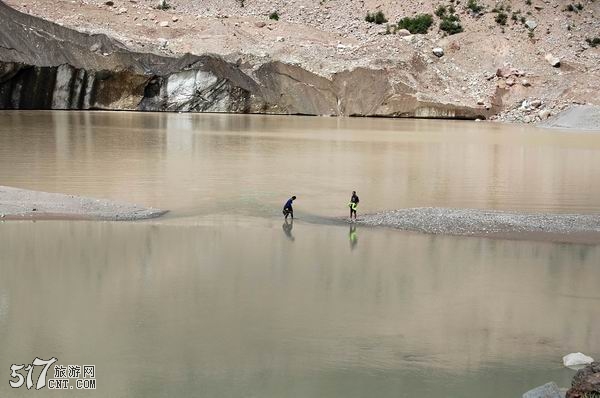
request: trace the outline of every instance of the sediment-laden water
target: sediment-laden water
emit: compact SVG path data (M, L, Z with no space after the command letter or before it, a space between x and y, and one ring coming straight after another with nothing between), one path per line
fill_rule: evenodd
M4 369L0 395L155 397L169 396L246 397L513 397L550 380L567 387L574 372L561 366L562 355L579 350L600 358L600 246L424 235L326 222L330 218L344 215L352 189L361 197L359 212L426 206L595 214L600 208L600 136L490 124L404 120L84 112L0 112L0 185L99 197L172 210L162 219L130 223L75 221L0 222L0 369ZM57 357L59 364L96 364L96 392L10 389L10 365L30 363L35 358ZM291 194L298 196L295 208L298 218L292 225L283 223L280 207Z

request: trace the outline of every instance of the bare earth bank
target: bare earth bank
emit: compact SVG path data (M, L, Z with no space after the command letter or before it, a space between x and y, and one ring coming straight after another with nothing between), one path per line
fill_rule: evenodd
M393 210L364 215L358 220L358 224L389 227L403 230L434 234L440 234L526 240L545 240L559 242L582 243L595 244L600 243L600 215L532 213L515 213L499 211L472 209L426 208L412 208L408 209Z
M151 208L146 208L131 204L77 196L28 190L4 186L0 186L0 219L4 220L39 219L84 219L126 221L138 220L159 217L168 211Z

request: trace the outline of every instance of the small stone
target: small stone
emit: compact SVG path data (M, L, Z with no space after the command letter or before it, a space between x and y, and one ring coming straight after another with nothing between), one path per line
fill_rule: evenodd
M542 105L542 101L538 99L539 100L534 100L530 102L530 106L534 108L538 108Z
M258 21L257 23L256 21L254 25L258 28L262 28L267 25L266 24L264 21Z
M172 20L173 22L177 22L178 21L178 17L174 16L173 15Z
M526 79L522 79L521 81L521 85L525 87L530 87L531 85L531 83Z
M506 80L506 85L510 87L516 84L515 80L513 78L509 78L507 79Z
M167 21L161 21L159 24L160 27L167 27L169 26L169 22Z
M276 41L279 42L284 42L285 40L285 38L280 36L278 36L277 38L276 36Z
M439 58L443 56L444 54L444 50L442 48L438 47L432 50L433 54Z
M553 54L548 53L545 57L546 61L553 67L560 67L561 62L559 58L552 55Z
M483 99L478 99L477 101L477 105L483 106L485 103Z
M534 20L527 20L525 23L526 27L530 30L535 30L538 25L536 21Z
M158 43L161 48L166 48L169 42L168 41L166 38L158 38Z
M548 119L551 115L551 111L547 109L546 109L539 111L538 115L542 121L543 120Z
M412 34L406 29L401 29L397 31L396 30L396 34L400 37L404 37L409 36Z
M106 1L104 4L110 7L114 6L114 2L112 1Z
M99 43L95 43L88 49L92 52L96 52L100 50L101 48L101 44Z
M127 8L120 8L117 13L117 15L119 15L127 13Z
M562 398L563 395L557 385L553 381L543 385L539 387L533 389L523 394L522 398Z

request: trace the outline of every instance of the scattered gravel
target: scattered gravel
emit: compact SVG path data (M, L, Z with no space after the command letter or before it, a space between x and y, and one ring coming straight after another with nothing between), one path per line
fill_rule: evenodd
M168 211L151 208L146 208L131 204L77 196L20 189L11 187L0 186L0 220L29 219L88 219L128 221L159 217Z
M539 125L542 127L566 129L572 129L594 131L600 131L600 107L596 106L575 106L560 113L554 117Z
M430 208L412 208L408 209L394 210L363 216L357 223L374 226L381 226L432 234L443 234L467 236L482 236L541 240L547 240L570 242L600 242L600 215L555 214L541 213L514 213L499 211L468 209Z

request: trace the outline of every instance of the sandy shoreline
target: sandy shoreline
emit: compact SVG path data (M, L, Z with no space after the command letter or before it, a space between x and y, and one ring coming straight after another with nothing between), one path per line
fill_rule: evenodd
M97 220L120 221L129 221L147 219L161 216L168 211L158 209L142 207L132 204L78 196L28 190L4 186L0 186L0 220L48 220L52 219L71 220Z
M412 208L386 211L374 214L367 214L360 217L357 223L363 225L387 227L407 231L435 234L497 238L497 239L536 240L570 243L600 244L600 215L532 213L519 213L473 209L425 208Z

